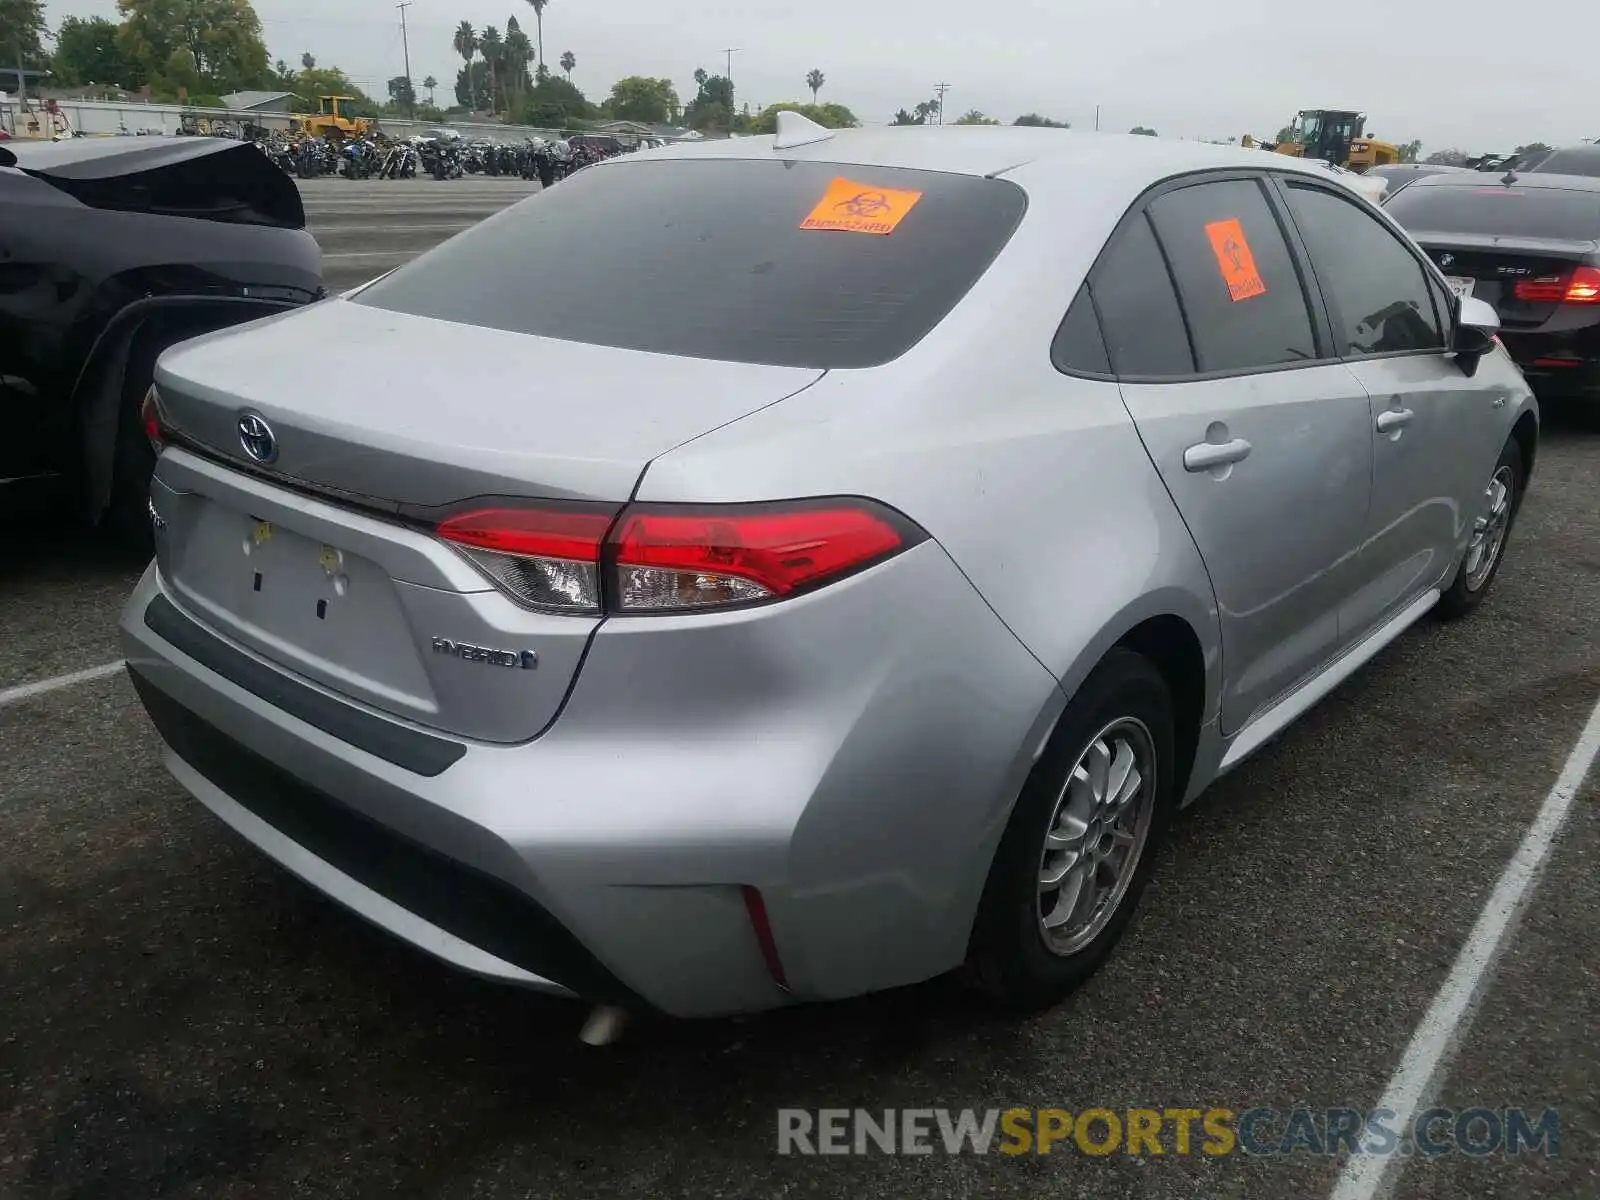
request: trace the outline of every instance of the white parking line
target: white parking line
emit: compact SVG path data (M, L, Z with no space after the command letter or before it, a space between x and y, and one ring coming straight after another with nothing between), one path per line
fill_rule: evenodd
M1405 1130L1440 1083L1442 1071L1468 1028L1499 954L1537 886L1539 875L1571 810L1577 793L1600 752L1600 707L1597 703L1555 784L1488 899L1448 975L1415 1032L1377 1107L1394 1113L1390 1129ZM1331 1194L1331 1200L1372 1200L1387 1195L1406 1159L1397 1153L1384 1156L1351 1156Z
M123 659L79 671L5 689L0 691L0 707L26 700L80 683L92 681L118 673L124 668Z

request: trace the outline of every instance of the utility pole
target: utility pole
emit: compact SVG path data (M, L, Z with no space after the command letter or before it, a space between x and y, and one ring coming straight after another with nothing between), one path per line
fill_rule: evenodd
M406 23L406 9L411 6L414 0L404 0L396 5L401 18L403 50L407 88L407 109L409 118L415 119L415 95L411 77L409 58L408 37Z
M945 105L944 102L945 95L951 85L940 81L934 88L937 100L937 124L942 126Z
M725 55L726 59L725 77L729 82L731 91L732 84L731 63L731 58L732 54L740 51L740 48L726 48L722 51Z

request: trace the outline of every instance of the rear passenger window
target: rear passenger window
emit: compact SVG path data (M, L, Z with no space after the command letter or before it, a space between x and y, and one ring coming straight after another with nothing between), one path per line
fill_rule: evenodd
M1308 304L1292 258L1274 212L1256 180L1236 180L1192 185L1156 198L1148 211L1169 262L1188 321L1200 372L1259 369L1316 359L1318 355Z
M1111 370L1098 319L1086 283L1080 289L1057 333L1052 346L1052 359L1056 366L1063 371L1096 374L1109 374Z
M1089 284L1100 319L1112 370L1122 376L1182 376L1194 373L1194 363L1182 315L1163 257L1146 219L1141 216L1126 224L1113 239L1094 269Z
M1291 212L1308 249L1334 328L1351 355L1443 350L1447 341L1428 277L1421 263L1377 216L1362 210L1357 201L1344 199L1325 190L1290 182L1286 188Z

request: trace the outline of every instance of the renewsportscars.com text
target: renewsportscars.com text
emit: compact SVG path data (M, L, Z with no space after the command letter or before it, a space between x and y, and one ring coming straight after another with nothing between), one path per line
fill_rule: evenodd
M1560 1155L1559 1110L1534 1111L1514 1108L1427 1109L1404 1127L1391 1110L1324 1109L1255 1107L1241 1112L1224 1108L1091 1108L1075 1113L1061 1108L959 1109L779 1109L777 1116L779 1154L867 1155L872 1154L1043 1154L1059 1152L1099 1156L1121 1153L1138 1156L1177 1155L1440 1155L1454 1152L1475 1156L1534 1153Z

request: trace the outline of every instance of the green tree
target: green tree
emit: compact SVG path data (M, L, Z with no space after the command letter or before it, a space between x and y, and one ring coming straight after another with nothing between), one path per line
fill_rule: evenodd
M570 127L594 120L598 115L598 111L579 89L563 78L552 76L547 72L545 78L537 81L524 97L514 114L517 123L549 128Z
M316 69L316 60L314 56L311 52L307 51L301 55L301 65L303 69L312 70Z
M537 63L541 68L544 64L542 35L542 15L548 4L549 0L526 0L534 10L536 19L536 49Z
M813 68L806 75L806 85L813 94L813 103L817 101L817 96L825 82L825 74L819 69Z
M915 105L913 111L918 119L916 123L923 124L930 124L934 122L940 113L941 106L938 100L927 100Z
M777 113L781 111L794 111L827 128L851 128L861 124L856 116L845 106L837 104L807 104L799 102L781 102L767 106L750 121L750 133L767 134L775 133Z
M437 79L432 74L428 74L423 81L422 85L428 92L428 107L435 107L435 103L434 92L438 85Z
M1288 143L1294 141L1294 130L1292 125L1285 125L1278 130L1273 139L1274 144Z
M153 81L173 86L191 86L175 80L192 74L197 85L208 92L226 92L260 86L271 79L260 20L248 0L116 0L123 21L117 35L117 47Z
M902 107L895 114L889 123L894 126L908 126L924 124L924 119L911 113Z
M618 80L613 86L605 107L613 119L637 121L643 123L664 123L674 120L681 103L670 79L654 79L638 76L631 76Z
M497 75L504 48L500 33L496 27L491 25L485 27L479 39L479 51L487 66L489 75L490 113L497 111Z
M346 96L353 98L354 104L341 104L341 112L356 116L377 109L373 100L354 84L340 68L317 68L313 67L296 73L293 80L295 97L292 107L297 112L317 112L319 96Z
M698 89L697 95L684 111L683 122L694 130L730 129L735 109L733 82L724 76L711 75L698 68L694 76Z
M1134 126L1130 131L1131 134L1151 137L1158 136L1157 131L1151 128L1141 126Z
M1418 139L1397 147L1400 162L1409 163L1416 163L1420 154L1422 143Z
M531 41L512 16L508 21L500 77L503 92L507 100L506 107L509 112L515 103L520 103L521 99L534 84L528 69L536 54Z
M574 54L570 49L563 52L559 62L560 67L570 83L570 75L577 65L577 61Z
M1426 164L1433 165L1462 166L1466 165L1468 157L1465 153L1457 149L1447 149L1432 153L1423 160Z
M52 82L59 85L112 84L129 89L140 87L146 81L143 70L124 56L116 41L117 25L101 17L80 18L70 16L63 18L56 35L56 48L51 64Z
M390 78L387 82L387 91L396 116L410 112L415 106L416 98L414 88L410 80L405 75Z
M47 32L43 0L0 0L0 63L9 68L17 66L19 55L23 69L44 69L50 58L42 45Z
M455 81L454 92L458 105L464 109L474 112L486 111L490 105L490 82L487 64L480 60L468 62L458 73Z
M1013 125L1023 127L1070 128L1070 123L1066 121L1057 121L1036 113L1029 113L1019 116L1014 120Z
M957 119L953 124L960 125L1000 125L999 121L987 116L979 110L973 109Z

